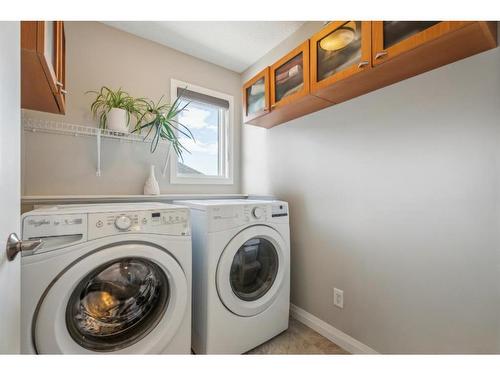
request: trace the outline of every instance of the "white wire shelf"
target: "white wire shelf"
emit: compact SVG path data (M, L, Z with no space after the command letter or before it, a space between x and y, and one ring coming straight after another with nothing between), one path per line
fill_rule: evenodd
M144 139L147 133L143 131L143 134L135 133L126 134L113 131L106 129L102 129L95 127L86 126L68 123L66 122L42 119L35 118L24 116L22 118L23 127L25 131L38 132L77 136L95 136L99 135L102 137L107 138L118 139L122 141L137 142L150 143L151 139ZM168 141L160 141L165 143Z
M24 131L65 135L79 137L77 136L96 137L97 147L97 157L96 176L101 176L101 138L117 139L123 142L128 142L151 143L152 136L146 139L147 132L145 130L142 134L134 133L127 134L99 128L68 123L67 122L42 119L30 117L23 114L22 121ZM164 165L162 169L162 175L165 176L170 156L171 147L167 147L167 152ZM160 143L165 143L170 145L170 142L166 140L160 140Z

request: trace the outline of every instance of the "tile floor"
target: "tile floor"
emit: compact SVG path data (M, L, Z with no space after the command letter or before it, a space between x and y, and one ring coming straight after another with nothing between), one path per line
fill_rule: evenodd
M294 319L290 318L289 329L272 339L247 353L248 354L349 354L349 353L305 325Z

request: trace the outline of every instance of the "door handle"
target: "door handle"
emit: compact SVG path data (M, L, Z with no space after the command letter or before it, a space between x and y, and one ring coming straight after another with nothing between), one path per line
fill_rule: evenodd
M6 252L8 261L13 261L16 257L19 252L24 251L34 251L42 244L42 240L23 240L25 241L20 240L16 233L11 233L7 239Z
M379 59L387 55L389 53L386 51L379 51L381 52L377 52L375 56L375 59Z
M367 61L362 61L358 64L358 68L360 69L363 68L368 65L369 65L369 62Z

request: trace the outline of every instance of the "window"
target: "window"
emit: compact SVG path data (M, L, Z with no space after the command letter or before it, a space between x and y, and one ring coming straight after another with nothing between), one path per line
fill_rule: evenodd
M176 155L172 156L171 171L171 183L184 184L233 184L232 139L233 107L233 96L217 92L172 79L171 86L171 101L173 102L178 96L182 98L182 104L189 103L186 109L179 116L178 121L190 129L194 137L194 141L177 132L180 141L191 153L184 152L182 159Z

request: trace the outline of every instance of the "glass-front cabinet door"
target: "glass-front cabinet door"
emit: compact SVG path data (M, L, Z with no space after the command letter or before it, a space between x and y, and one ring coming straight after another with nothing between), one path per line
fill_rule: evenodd
M393 57L429 42L466 25L471 22L453 21L372 21L373 44L372 53L373 64L376 65L388 60Z
M310 39L311 61L311 92L315 91L363 70L371 68L371 22L367 21L332 21Z
M270 108L269 81L269 67L267 67L243 85L243 106L244 122L247 122L259 117L269 112Z
M271 93L271 110L279 106L290 103L309 94L309 39L275 63L270 67Z

